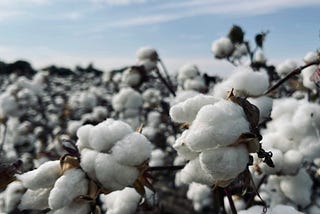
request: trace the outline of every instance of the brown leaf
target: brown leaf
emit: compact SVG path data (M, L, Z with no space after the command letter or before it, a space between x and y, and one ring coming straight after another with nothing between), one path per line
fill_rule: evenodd
M255 153L259 151L260 147L260 145L258 137L254 134L250 132L245 132L247 133L242 133L234 144L231 145L234 145L245 144L250 154L251 153Z

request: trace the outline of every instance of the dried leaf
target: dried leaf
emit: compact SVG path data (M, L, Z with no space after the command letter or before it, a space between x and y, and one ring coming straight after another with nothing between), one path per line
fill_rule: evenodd
M145 191L144 186L140 180L138 179L134 182L133 186L138 193L143 197L145 197L145 193L146 195Z
M71 156L68 154L65 155L60 158L60 160L61 174L63 174L66 170L74 168L78 168L80 165L79 159L77 157Z
M245 132L247 133L242 133L234 144L231 145L234 145L245 144L250 154L251 153L255 153L259 151L260 147L259 138L254 134L250 132Z

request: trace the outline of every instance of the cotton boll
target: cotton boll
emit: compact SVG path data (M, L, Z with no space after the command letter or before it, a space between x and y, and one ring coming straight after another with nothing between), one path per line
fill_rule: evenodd
M138 49L136 53L136 56L138 60L148 60L157 61L159 58L157 51L154 48L150 47L142 47Z
M235 142L242 133L249 131L249 124L244 115L242 108L238 105L230 101L225 100L221 100L213 105L207 105L201 108L191 126L189 134L186 137L186 143L188 147L195 151L201 151L205 149L213 148L219 146L224 146L229 145Z
M164 165L164 159L166 155L165 152L164 152L160 149L156 149L151 152L151 158L149 162L149 166L160 166Z
M180 122L181 123L186 122L191 123L195 118L199 110L205 105L209 104L213 104L219 100L215 98L216 97L200 94L199 94L175 105L171 107L170 111L170 115L172 119L176 122Z
M278 205L276 206L271 209L271 213L274 214L281 214L285 213L296 214L303 214L303 213L298 211L294 208L290 206L286 205Z
M141 95L136 91L131 88L123 88L119 93L113 96L112 103L113 108L117 111L121 111L127 109L133 108L136 109L141 107L143 103L143 99Z
M195 182L208 185L211 186L214 184L215 184L216 180L202 168L200 163L199 158L196 158L187 163L185 167L181 170L180 175L181 176L180 178L182 182L187 184L190 183Z
M122 80L120 80L128 86L133 87L138 86L141 82L142 78L141 73L140 75L138 71L131 69L133 68L129 68L125 70L122 75Z
M18 179L22 182L24 186L30 189L35 190L41 188L45 188L52 187L57 179L60 175L60 169L61 171L60 165L60 161L58 160L56 161L50 161L46 162L36 169L17 176Z
M24 194L21 199L21 201L18 208L20 209L18 210L31 210L29 209L36 210L43 210L47 208L49 208L48 201L49 194L51 190L51 188L39 188L41 189L33 190L28 189Z
M293 176L285 176L285 177L280 183L280 187L282 191L285 195L287 197L300 206L305 207L310 204L312 191L311 190L313 183L313 182L309 175L306 171L305 169L300 169L299 173L297 175Z
M232 147L223 147L211 150L206 150L201 153L199 157L201 167L216 180L228 180L236 178L240 173L244 171L249 161L249 155L245 145L239 145Z
M94 150L84 148L81 152L81 160L80 165L85 172L87 173L89 177L95 180L96 180L95 167L95 159L97 158L98 152Z
M276 149L270 149L270 152L272 152L272 160L275 166L276 167L269 167L266 163L262 162L259 165L261 171L267 174L274 174L278 172L282 169L284 160L283 154L280 150Z
M56 210L68 205L78 196L87 194L88 190L88 181L85 176L85 173L80 169L73 168L66 171L64 173L60 178L56 181L54 186L50 193L48 200L49 206L52 210Z
M106 194L105 200L107 208L107 214L126 214L135 213L136 210L141 197L133 188L126 188L120 191L115 191L107 195Z
M316 214L320 213L320 207L316 205L314 205L310 206L307 210L307 213L310 214Z
M298 170L302 163L303 157L303 156L300 151L294 150L288 150L283 156L283 165L282 172L286 174L295 174Z
M117 162L124 165L135 166L142 164L145 161L150 158L151 151L153 146L152 145L148 140L147 138L140 134L140 133L135 132L128 135L124 138L116 143L112 148L111 150L111 154Z
M183 85L185 90L191 90L202 91L206 89L206 86L204 80L200 77L196 77L198 78L190 79L186 80Z
M151 107L158 106L160 104L161 100L161 94L159 90L151 88L150 88L146 90L145 90L142 95L143 96L144 104L145 107Z
M186 146L185 139L189 132L189 130L185 130L179 138L178 137L175 143L174 142L173 148L177 151L178 155L182 157L187 160L191 160L197 158L199 154L200 153L192 151L187 145Z
M234 49L234 46L229 38L225 37L221 37L221 38L217 40L212 43L211 49L215 57L219 59L227 57L231 55Z
M258 107L260 113L260 117L259 122L261 122L270 117L272 109L273 101L273 99L267 96L262 96L258 98L248 98L248 100L249 102L257 107Z
M305 63L310 63L318 59L319 57L317 52L308 52L303 59Z
M106 189L113 190L120 190L127 186L128 186L132 185L137 178L139 174L139 171L134 167L127 166L118 164L116 161L111 155L107 154L99 153L96 159L95 164L95 168L96 176L98 180Z
M311 82L310 78L315 71L316 71L318 66L317 65L313 65L313 66L308 67L302 70L301 75L302 73L303 85L303 86L311 90L315 90L317 88L316 84L312 81Z
M287 203L287 201L286 197L281 190L280 186L280 182L281 182L283 178L276 175L269 175L267 179L267 183L262 185L260 189L266 193L267 193L267 197L262 197L267 200L267 204L271 207L273 207L277 205L278 204L283 204Z
M280 99L275 99L273 103L273 108L271 113L271 117L274 119L277 119L281 117L285 117L286 116L290 118L293 115L296 110L297 106L301 105L299 104L301 103L297 100L293 98L284 98Z
M87 124L89 125L85 125L78 128L77 133L76 133L78 138L77 145L80 150L82 150L84 148L90 148L89 141L89 136L90 132L93 127L93 125Z
M239 214L252 214L263 213L264 208L263 207L263 206L262 206L257 205L253 206L249 208L246 210L242 210L237 213ZM269 211L265 214L271 214Z
M178 83L183 84L185 80L189 79L193 79L194 77L198 76L200 72L197 66L193 64L186 64L181 67L180 67L178 71L178 75L177 77Z
M116 142L124 137L129 134L133 132L132 128L127 124L121 121L117 121L112 119L107 119L106 121L102 122L95 126L90 130L89 139L90 137L89 143L91 147L97 151L109 151L111 148Z
M77 130L81 127L82 123L81 121L70 120L69 122L68 120L68 124L67 131L71 136L75 136L73 135L76 134Z
M70 213L79 214L87 214L89 213L91 209L90 204L86 203L72 202L72 203L68 205L57 210L50 211L48 214L72 214Z
M298 67L297 63L295 61L288 59L282 62L278 65L277 65L276 69L277 73L281 75L281 76L285 76L286 75Z
M6 191L5 200L5 212L8 213L12 212L17 206L25 190L25 189L21 182L19 181L14 181L8 185L5 191Z
M145 71L149 72L157 68L157 61L150 60L146 59L147 60L139 60L137 63L138 66L142 66L145 70Z
M208 206L212 203L211 188L203 184L195 183L194 182L190 184L187 193L187 198L193 201L193 205L195 210L198 212L200 212L204 207Z

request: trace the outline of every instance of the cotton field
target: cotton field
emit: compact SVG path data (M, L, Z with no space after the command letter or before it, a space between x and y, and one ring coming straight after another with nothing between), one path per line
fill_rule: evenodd
M165 57L152 47L143 47L136 52L136 64L109 71L99 70L90 65L86 68L78 67L71 69L52 66L36 71L28 62L20 61L8 64L2 63L0 69L0 204L0 213L19 213L82 214L95 213L119 214L142 213L266 213L270 214L285 213L320 213L320 95L319 91L320 63L319 53L315 51L303 54L300 61L287 60L275 65L270 65L263 51L264 40L268 32L257 33L255 45L247 41L240 26L233 26L225 37L216 38L211 47L213 57L235 64L235 69L229 77L212 76L200 70L197 65L185 63L175 74L165 68Z

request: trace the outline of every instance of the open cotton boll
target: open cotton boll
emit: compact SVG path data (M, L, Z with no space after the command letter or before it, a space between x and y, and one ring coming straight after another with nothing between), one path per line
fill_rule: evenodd
M148 60L157 61L159 59L157 51L153 48L151 47L145 46L147 47L142 47L137 50L136 55L137 59L140 60Z
M280 187L285 196L294 202L298 205L304 208L305 207L310 204L312 191L311 190L313 183L313 182L309 175L306 171L305 169L300 169L299 173L297 175L293 176L286 176L282 179L280 183Z
M201 184L193 182L193 183L190 184L187 193L187 198L193 201L193 205L195 210L199 212L200 211L205 207L210 205L212 202L212 195L210 187L209 187L206 185Z
M18 116L18 104L14 97L7 93L4 93L0 95L0 116L4 117L7 116Z
M203 106L209 104L213 104L218 101L218 99L212 96L207 95L199 94L175 105L170 108L170 115L173 120L180 123L186 122L190 123L195 119L198 112Z
M124 83L128 86L133 87L139 85L141 82L142 78L141 74L140 74L135 70L131 70L133 69L129 68L127 69L123 72L121 81Z
M149 107L158 106L160 104L161 100L161 94L159 90L151 88L150 88L146 90L145 90L142 95L143 96L144 104L145 107Z
M56 181L54 186L50 193L48 200L49 206L52 210L56 210L68 205L78 196L87 194L88 190L88 181L84 172L80 169L73 168L66 171L64 173L60 178Z
M199 77L192 79L188 79L184 82L183 86L185 90L194 90L201 91L205 89L206 87L204 80L200 77Z
M266 184L262 184L260 190L265 193L265 196L262 198L266 200L268 205L271 207L273 207L278 204L283 204L287 203L287 199L286 197L281 190L280 185L280 183L283 178L280 177L276 175L269 175L267 179L267 183ZM259 200L258 197L257 200Z
M308 136L304 137L299 146L299 150L303 155L305 160L310 161L312 161L317 158L320 158L320 149L319 136Z
M18 180L22 182L24 186L30 189L35 190L41 188L45 188L52 187L60 175L60 169L61 171L60 165L60 161L58 160L56 161L48 161L44 163L38 168L36 169L17 176Z
M179 68L178 73L177 79L179 84L183 85L186 80L188 79L192 79L199 75L200 74L199 70L197 66L193 64L186 64Z
M192 90L186 90L188 91L183 90L181 91L177 91L176 96L173 100L170 101L170 106L173 106L188 99L200 94L199 92Z
M279 205L274 206L276 207L271 208L271 213L274 214L282 214L286 213L295 214L303 214L303 212L300 212L298 211L293 207L292 206L279 204Z
M139 170L134 167L122 165L117 162L116 161L111 155L107 154L99 153L96 159L95 164L95 170L96 176L98 180L106 189L113 190L120 190L127 186L128 186L132 185L137 178L139 174Z
M303 156L300 151L296 150L288 150L283 156L283 163L282 172L286 174L293 174L297 173L297 172L301 165L302 164Z
M197 151L201 151L205 149L213 148L219 146L226 146L231 144L235 142L242 133L249 131L249 124L245 117L242 109L239 105L227 100L221 100L213 105L207 105L201 108L198 113L189 130L191 130L186 137L186 143L191 150Z
M276 70L279 75L284 76L286 75L298 67L298 64L293 60L288 59L282 62L278 65L276 66Z
M236 178L240 173L244 171L249 161L249 154L247 149L245 145L237 145L239 146L227 147L221 147L216 149L210 150L206 150L201 153L199 157L201 167L216 180L228 180Z
M127 135L133 132L132 128L126 123L119 120L119 121L111 119L107 119L107 120L102 122L95 126L90 130L89 139L89 143L91 147L97 151L109 151L114 144L119 140L123 138Z
M303 59L305 63L310 63L318 59L319 57L317 52L308 52Z
M273 101L274 100L270 97L266 96L262 96L258 98L248 98L248 100L249 102L259 108L260 117L259 122L261 122L266 119L270 117L272 109Z
M49 194L51 190L51 188L39 188L41 189L34 190L28 189L24 194L21 199L19 206L18 205L19 210L43 210L47 208L49 208L48 201Z
M183 157L183 158L187 160L191 160L197 158L199 154L199 152L195 152L193 151L186 145L185 140L185 139L189 132L189 130L185 130L179 138L178 137L175 143L174 142L173 148L177 151L178 155Z
M302 73L303 85L303 86L311 90L315 90L317 88L316 84L312 81L311 82L310 78L315 71L316 71L318 66L317 65L313 65L313 66L308 67L302 70L301 75Z
M138 60L137 65L140 66L144 66L142 67L146 70L145 71L149 72L157 68L157 61L152 61L154 60L145 59L147 60Z
M25 189L21 182L19 181L14 181L8 185L5 191L6 191L5 196L5 212L7 213L11 213L17 206L20 201L21 197L22 197L25 190Z
M293 98L283 98L281 99L274 99L273 102L273 108L271 114L271 118L273 119L277 119L281 117L287 116L288 117L292 117L297 108L300 104L300 101L297 100Z
M105 196L105 202L107 209L107 214L128 214L135 213L136 210L140 200L141 200L141 196L135 191L135 189L126 187L128 188L126 188L120 191L115 191Z
M259 205L255 205L251 207L246 210L241 210L237 213L240 214L254 214L263 213L264 207ZM268 209L267 213L264 214L271 214L269 210Z
M269 150L272 152L272 160L275 166L276 167L269 167L268 165L263 162L259 163L259 168L260 166L261 171L267 174L275 174L281 170L284 164L284 159L283 154L280 150L273 148Z
M166 155L165 152L160 149L156 149L151 152L151 157L149 162L149 166L160 166L164 165L164 159Z
M73 213L76 214L88 214L91 210L90 204L88 203L72 202L72 203L57 210L50 211L48 214L69 214Z
M141 107L143 103L143 99L141 94L131 88L122 88L119 93L113 96L112 101L112 107L117 111L121 111L127 108L139 108Z
M203 184L211 186L214 184L216 180L202 168L198 157L188 162L185 166L180 172L180 178L182 182L188 184L194 182Z
M153 147L146 137L141 134L137 132L132 132L134 133L129 134L114 145L111 150L111 154L117 162L124 165L135 166L142 164L145 161L150 158L151 152Z
M234 49L234 46L230 39L226 37L221 37L220 39L216 40L212 43L211 49L215 57L219 59L227 57L231 55Z

